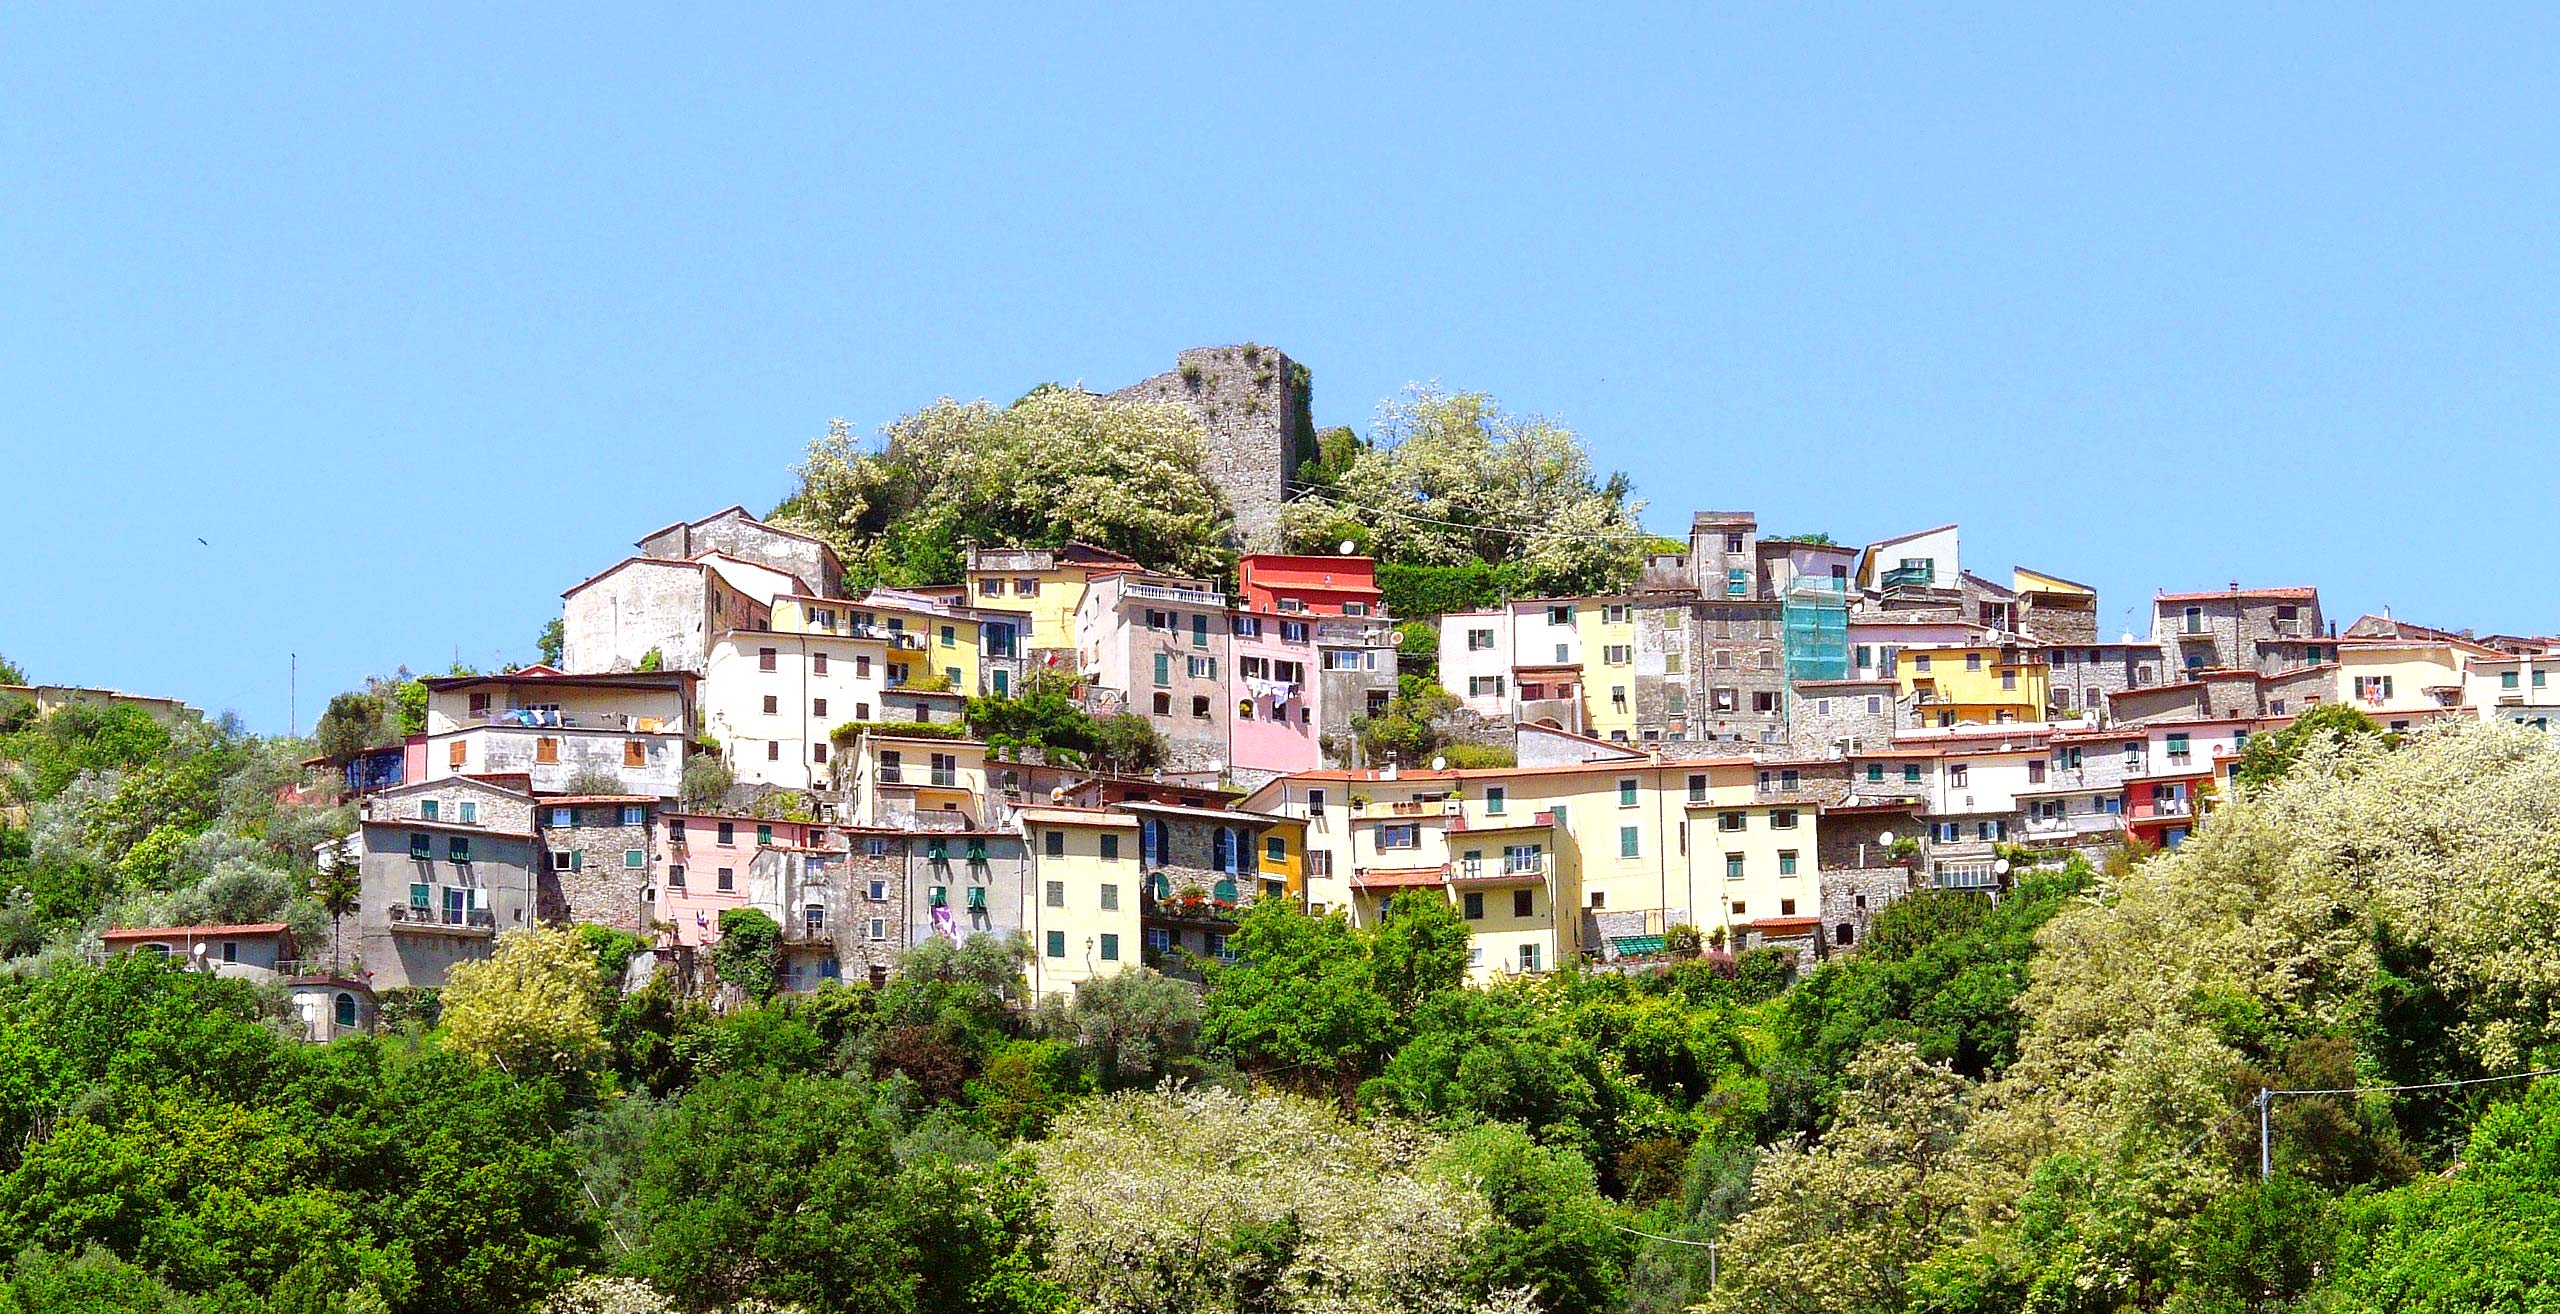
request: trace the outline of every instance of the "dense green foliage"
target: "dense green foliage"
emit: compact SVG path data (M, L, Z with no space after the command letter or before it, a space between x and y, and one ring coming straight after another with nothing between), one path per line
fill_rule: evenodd
M1642 503L1630 501L1631 484L1623 473L1598 478L1580 436L1551 419L1508 413L1489 395L1418 386L1382 405L1368 441L1356 452L1330 452L1320 469L1300 472L1307 491L1289 507L1283 529L1293 550L1329 551L1346 541L1386 562L1449 570L1429 577L1382 572L1381 585L1393 614L1436 614L1490 601L1486 590L1555 595L1620 592L1637 581L1648 539L1635 522Z
M841 420L810 448L796 492L774 511L774 520L825 538L845 562L851 586L950 584L963 578L962 544L1057 546L1073 539L1120 552L1154 568L1215 577L1225 573L1233 559L1224 543L1227 509L1206 472L1207 442L1187 410L1173 403L1113 401L1072 388L1045 384L1007 407L942 400L883 426L881 445L869 450Z
M1097 718L1086 712L1072 697L1081 681L1071 673L1044 668L1029 672L1010 697L974 696L967 705L968 732L998 750L1038 749L1052 762L1092 765L1103 770L1139 775L1162 765L1167 750L1163 739L1146 717L1124 712Z
M288 800L279 794L300 780L303 743L250 737L231 721L180 720L167 726L135 707L80 705L42 717L19 715L0 728L0 955L69 954L103 926L286 921L306 944L318 941L330 914L312 890L316 847L349 829L345 810ZM23 808L25 829L12 828L5 818Z

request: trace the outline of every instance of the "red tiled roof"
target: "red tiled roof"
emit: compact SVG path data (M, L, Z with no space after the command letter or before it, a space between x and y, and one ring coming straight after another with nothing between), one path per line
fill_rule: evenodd
M1789 936L1805 934L1817 930L1820 925L1819 919L1812 917L1782 917L1756 920L1744 924L1748 929L1766 936Z
M290 931L287 923L268 923L146 928L119 928L102 933L102 940L186 937L270 935Z
M2176 593L2163 592L2155 594L2155 602L2194 602L2236 598L2259 599L2311 600L2317 597L2316 587L2288 587L2245 589L2229 589Z

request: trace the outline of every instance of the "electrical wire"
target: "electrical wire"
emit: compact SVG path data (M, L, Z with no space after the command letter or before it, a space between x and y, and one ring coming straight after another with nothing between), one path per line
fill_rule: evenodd
M1541 528L1525 528L1496 524L1472 524L1435 518L1393 508L1354 501L1309 485L1303 487L1288 500L1311 498L1340 510L1392 516L1419 523L1471 532L1506 534L1525 539L1543 539L1645 542L1670 537L1641 531L1580 533Z

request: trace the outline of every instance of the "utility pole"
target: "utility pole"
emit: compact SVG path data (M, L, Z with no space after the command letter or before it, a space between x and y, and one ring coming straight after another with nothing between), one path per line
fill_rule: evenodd
M2273 1093L2272 1088L2262 1088L2258 1095L2260 1134L2260 1163L2262 1184L2271 1178L2270 1110Z
M1713 1291L1718 1286L1718 1242L1709 1242L1707 1246L1709 1252L1710 1268L1710 1290Z
M289 653L289 738L298 738L298 653Z

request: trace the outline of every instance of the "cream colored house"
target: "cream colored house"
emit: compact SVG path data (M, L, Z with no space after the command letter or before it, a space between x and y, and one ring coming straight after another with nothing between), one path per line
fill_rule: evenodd
M1084 982L1139 965L1142 945L1140 914L1145 877L1139 859L1139 818L1121 813L1051 806L1024 808L1019 815L1032 870L1021 919L1034 953L1027 977L1035 998L1074 990Z
M1813 805L1757 799L1752 758L1621 760L1553 766L1455 771L1324 771L1273 781L1247 798L1243 807L1305 820L1306 893L1312 911L1347 907L1356 922L1372 921L1391 898L1424 896L1448 899L1470 924L1472 975L1479 980L1548 971L1569 958L1651 952L1673 924L1772 933L1757 923L1805 922L1774 933L1806 932L1819 916L1818 815Z

